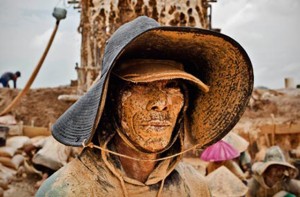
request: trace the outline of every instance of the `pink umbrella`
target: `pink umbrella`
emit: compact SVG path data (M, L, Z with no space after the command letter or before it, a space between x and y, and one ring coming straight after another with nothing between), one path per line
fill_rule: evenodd
M238 151L229 144L222 140L221 140L216 143L206 148L202 153L200 158L205 161L221 161L230 160L239 156L240 155L239 151Z

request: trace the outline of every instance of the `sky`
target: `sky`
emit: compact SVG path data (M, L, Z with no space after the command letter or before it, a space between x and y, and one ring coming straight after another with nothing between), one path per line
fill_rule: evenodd
M45 1L35 0L16 0L12 1L8 0L1 0L0 25L0 73L8 71L14 72L18 70L21 71L21 76L17 81L18 88L23 88L27 82L40 59L46 47L50 37L54 29L56 20L51 14L56 6L67 9L67 15L66 19L60 21L59 27L51 47L45 60L36 78L31 87L33 88L48 87L55 87L69 85L71 80L77 80L77 75L75 68L75 63L80 61L80 55L81 35L76 31L79 25L80 13L71 6L65 5L64 1L50 0Z
M23 88L28 80L44 51L55 25L55 19L52 15L54 7L64 7L67 11L67 18L61 21L59 28L53 43L41 69L31 88L50 87L69 85L71 80L77 80L77 75L75 69L75 63L80 61L80 54L81 36L77 31L80 17L80 13L62 0L49 0L45 1L33 0L1 0L0 25L1 25L0 34L0 74L7 71L21 71L22 75L18 80L18 88ZM252 62L254 70L254 86L263 86L274 89L279 89L284 87L284 78L293 78L295 85L300 83L300 2L300 0L219 0L215 3L212 3L212 26L215 28L221 28L221 33L228 35L240 43L247 52Z
M218 3L213 3L212 18L213 27L217 28L221 28L221 32L233 38L241 44L248 54L253 65L254 71L254 82L255 86L265 86L274 89L284 88L284 78L293 78L295 86L300 83L300 7L300 0L218 0Z

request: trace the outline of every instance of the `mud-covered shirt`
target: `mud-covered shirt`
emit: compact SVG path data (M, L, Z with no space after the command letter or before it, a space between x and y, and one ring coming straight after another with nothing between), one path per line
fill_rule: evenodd
M46 180L36 193L36 196L53 196L57 197L62 196L94 196L103 197L114 196L118 197L122 196L139 197L155 197L161 189L160 196L167 197L173 196L190 197L194 197L198 196L205 197L211 196L210 192L203 176L190 165L182 162L177 162L173 170L172 167L174 164L172 160L164 161L160 162L155 169L149 176L147 181L143 183L128 177L123 173L117 175L113 172L116 171L121 172L121 166L114 160L104 161L99 150L85 148L82 154L79 158L73 160ZM114 164L112 165L107 165L107 162Z

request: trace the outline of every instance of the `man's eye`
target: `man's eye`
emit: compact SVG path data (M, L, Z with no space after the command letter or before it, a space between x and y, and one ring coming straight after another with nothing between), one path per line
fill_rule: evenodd
M179 86L179 85L178 81L171 81L167 83L165 87L168 88L178 88Z

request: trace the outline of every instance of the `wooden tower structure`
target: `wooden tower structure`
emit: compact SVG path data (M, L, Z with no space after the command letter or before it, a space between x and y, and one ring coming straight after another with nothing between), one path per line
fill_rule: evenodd
M215 0L73 0L68 2L70 4L74 4L74 8L79 10L81 15L78 30L82 35L81 52L81 60L80 65L76 65L76 69L78 73L78 86L79 92L85 92L90 87L94 80L101 70L101 64L105 42L119 26L141 15L145 15L154 19L162 25L171 26L189 26L207 29L212 29L211 20L211 15L212 11L211 4L217 1Z

